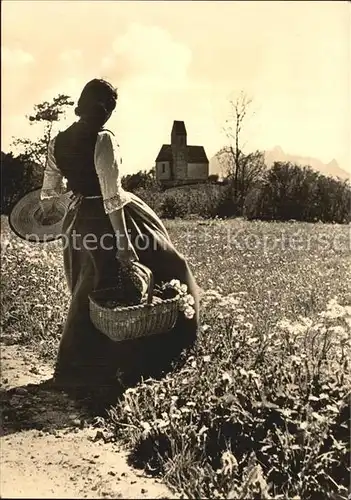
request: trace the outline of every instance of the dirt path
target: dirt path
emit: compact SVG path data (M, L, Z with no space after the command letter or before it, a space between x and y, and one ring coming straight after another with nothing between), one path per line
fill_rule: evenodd
M63 393L51 391L45 383L51 377L51 368L38 361L33 353L21 346L1 344L1 384L0 395L2 412L1 433L1 456L0 489L1 497L14 498L176 498L163 484L156 480L149 478L128 466L126 453L115 443L105 443L101 438L102 434L76 404Z

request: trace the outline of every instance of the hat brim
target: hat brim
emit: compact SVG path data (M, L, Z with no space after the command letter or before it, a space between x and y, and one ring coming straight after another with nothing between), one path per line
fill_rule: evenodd
M18 201L13 208L8 218L10 228L17 236L30 242L40 242L40 243L53 241L61 238L63 231L63 222L68 210L72 197L72 192L66 193L56 198L53 198L53 205L50 214L50 220L42 221L40 216L42 212L41 209L41 202L40 198L41 188L29 192Z

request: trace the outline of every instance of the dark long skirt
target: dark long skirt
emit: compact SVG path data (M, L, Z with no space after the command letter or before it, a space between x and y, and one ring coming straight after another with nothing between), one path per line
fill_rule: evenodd
M198 323L199 305L197 285L186 261L175 249L163 224L154 212L141 200L133 195L132 201L124 206L127 226L140 261L151 269L156 283L177 279L188 285L189 292L194 295L196 314L192 320L185 319L181 313L172 332L161 335L154 335L140 339L117 342L111 340L92 325L89 315L89 294L93 289L113 286L119 265L115 255L117 250L109 217L105 214L101 199L75 199L64 221L64 264L67 281L72 297L59 348L54 379L61 386L97 386L119 380L128 385L135 383L140 377L159 376L170 367L184 349L192 345L195 340Z

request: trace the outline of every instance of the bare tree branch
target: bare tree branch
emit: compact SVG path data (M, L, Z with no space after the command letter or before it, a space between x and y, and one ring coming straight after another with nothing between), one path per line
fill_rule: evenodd
M233 199L239 212L242 208L245 197L251 184L257 180L265 168L263 153L258 152L246 155L242 152L247 142L243 143L242 138L243 129L246 121L249 116L249 112L253 99L247 96L245 92L241 91L237 98L229 100L230 108L230 113L223 129L228 140L229 144L223 148L217 155L220 164L224 166L228 174L231 179L233 191Z

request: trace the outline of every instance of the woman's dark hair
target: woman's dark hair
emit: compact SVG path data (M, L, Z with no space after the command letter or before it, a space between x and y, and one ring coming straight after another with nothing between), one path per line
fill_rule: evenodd
M115 109L118 96L117 91L110 83L102 79L93 79L85 85L78 101L77 106L75 109L75 114L80 117L85 119L91 123L101 127L108 119L112 111Z

